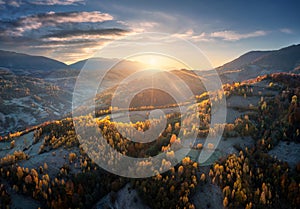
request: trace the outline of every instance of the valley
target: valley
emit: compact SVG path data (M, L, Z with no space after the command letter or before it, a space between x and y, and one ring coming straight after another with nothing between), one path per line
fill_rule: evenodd
M182 119L185 115L181 114L174 98L158 90L143 91L130 102L130 123L121 123L128 115L122 113L122 106L115 107L117 112L110 105L119 83L139 68L141 63L123 62L111 70L94 100L89 100L80 107L83 112L95 111L95 115L84 115L72 118L72 99L75 82L85 61L72 65L67 65L47 60L49 68L43 69L39 66L28 65L21 70L20 66L26 66L24 62L12 64L1 62L0 79L0 176L1 206L36 208L187 208L296 208L300 203L300 166L299 162L300 150L300 117L299 112L300 84L299 65L300 44L274 51L249 52L239 58L216 69L223 83L223 89L227 107L226 123L217 125L224 125L224 131L218 144L211 143L205 139L211 131L217 136L218 126L210 127L211 117L211 107L221 99L217 92L207 92L201 81L209 78L210 72L180 69L168 72L159 72L124 83L118 95L120 105L126 102L125 93L134 92L143 84L154 81L165 84L166 88L174 88L172 81L167 79L169 73L180 77L188 86L195 96L184 102L186 109L197 109L197 113L190 114L200 119L200 126L190 130ZM131 128L141 132L146 132L152 124L156 125L166 119L166 125L160 135L147 143L134 142L129 138ZM113 174L99 166L103 162L108 162L122 170L139 174L157 169L166 171L147 178L128 178ZM150 158L162 153L164 157L152 164L147 160L141 161L138 167L134 164L125 164L117 157L121 154L137 158ZM94 76L104 76L96 73L95 62L103 63L103 69L111 65L111 60L96 59L89 63ZM150 119L149 112L159 108L165 113L165 117ZM200 162L199 158L201 151L215 151L206 162ZM9 60L7 56L14 58L15 54L0 52L1 59ZM82 140L77 128L84 130L90 138ZM96 127L103 137L98 138L92 133ZM95 110L89 110L91 102L95 102ZM188 139L192 138L193 132L197 134L192 144ZM30 59L29 55L23 55L25 60ZM118 127L122 127L123 133L118 132ZM110 148L114 148L118 153L111 152ZM83 89L82 94L90 90Z

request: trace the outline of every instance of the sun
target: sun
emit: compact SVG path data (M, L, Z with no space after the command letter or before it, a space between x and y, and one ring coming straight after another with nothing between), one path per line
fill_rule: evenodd
M144 68L155 70L168 70L181 69L186 68L186 66L177 60L173 58L164 55L158 54L141 54L143 55L138 55L130 58L131 60L136 61L141 63L146 67Z
M156 58L154 57L150 57L148 63L149 66L153 66L153 67L158 65L159 64Z
M166 65L164 58L163 58L158 55L142 55L137 57L138 61L145 65L146 68L153 69L157 69L161 70L165 68L165 63Z

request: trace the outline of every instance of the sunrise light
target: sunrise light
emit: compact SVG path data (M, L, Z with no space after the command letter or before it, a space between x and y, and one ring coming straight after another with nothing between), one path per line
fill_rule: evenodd
M146 69L165 70L183 69L187 69L189 68L187 65L180 61L172 57L167 56L162 54L156 54L148 53L150 54L146 54L136 55L134 56L129 58L129 60L134 61L141 63L145 66Z

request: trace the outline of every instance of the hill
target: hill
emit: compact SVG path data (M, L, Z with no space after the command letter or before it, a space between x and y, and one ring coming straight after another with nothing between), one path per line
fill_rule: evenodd
M130 108L151 107L165 107L172 106L176 104L174 96L175 94L182 100L177 102L187 102L183 101L187 93L185 89L186 87L190 90L191 95L199 95L205 92L205 88L200 77L192 71L182 69L180 70L152 72L137 74L133 79L129 79L126 83L122 83L117 92L116 91L116 86L109 88L104 91L98 93L96 100L98 105L98 108L101 109L110 105L113 96L115 97L115 101L119 101L120 108L124 104L130 101ZM133 99L130 100L129 95L135 95ZM152 87L144 90L143 89L146 86ZM134 92L138 92L136 96ZM173 94L171 96L169 93Z
M222 208L222 198L229 202L229 208L235 208L239 205L254 204L261 208L266 207L265 198L271 208L296 208L299 202L299 161L298 156L300 148L298 131L300 118L295 116L300 103L295 102L295 98L300 97L299 84L299 75L283 73L268 75L237 84L227 84L224 88L229 105L230 111L236 113L225 126L225 131L219 145L210 159L215 164L206 166L197 163L197 159L202 150L211 149L209 145L204 144L204 138L211 127L207 126L210 116L210 102L202 99L198 104L202 122L201 128L197 129L199 137L192 146L191 153L169 171L150 178L128 179L107 172L97 165L91 157L98 156L102 162L113 158L112 163L118 163L118 159L113 157L103 144L108 143L118 151L133 157L149 157L165 152L167 160L157 163L163 166L174 158L174 153L170 151L171 143L179 145L184 142L175 138L181 126L179 116L174 115L168 118L169 126L160 134L158 139L150 143L145 143L137 145L127 138L127 134L119 134L115 128L117 121L110 121L108 117L104 118L94 118L87 116L75 119L80 127L91 128L96 123L104 135L104 140L97 140L96 136L86 141L87 147L81 145L76 134L72 118L44 123L38 126L33 130L15 133L0 141L1 188L2 192L1 200L7 205L26 208L40 207L51 208L67 208L72 206L86 208L147 208L160 208L193 205L189 208L201 208L208 205L212 208ZM141 121L127 125L144 131L149 128L149 123ZM20 205L19 198L28 203L27 206ZM239 184L235 196L231 195L237 184ZM87 154L86 150L96 150ZM123 170L131 170L131 167L127 167ZM128 197L134 195L134 200Z
M10 70L15 73L26 71L51 71L61 69L65 69L69 67L65 64L56 60L41 56L34 56L26 54L0 50L0 67L9 69Z
M90 69L94 69L96 70L99 66L99 64L107 66L111 66L120 61L119 59L112 59L97 57L99 58L93 58L81 60L72 64L71 64L68 66L72 69L81 70L85 65L88 61L91 62L93 63L88 65Z
M30 77L26 76L13 74L6 71L0 70L0 136L19 130L22 130L31 126L36 125L49 120L61 118L64 114L70 113L71 109L72 92L64 90L58 86L39 78Z
M232 61L217 68L216 69L224 83L237 82L254 78L258 76L280 72L291 72L298 73L300 64L300 44L286 47L278 50L270 51L255 51L249 52Z
M242 55L236 59L225 64L217 68L217 69L221 71L225 71L234 69L238 69L248 64L250 64L261 58L262 58L265 56L267 56L273 52L274 51L251 51Z

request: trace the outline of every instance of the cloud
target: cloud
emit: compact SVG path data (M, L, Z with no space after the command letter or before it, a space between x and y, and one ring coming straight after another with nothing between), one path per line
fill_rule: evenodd
M30 0L29 3L37 5L80 5L85 4L85 0Z
M113 18L110 14L106 13L102 13L98 11L94 11L92 12L69 12L59 13L51 12L23 17L13 21L6 22L2 21L2 26L3 24L5 34L9 36L22 36L26 31L35 30L39 29L46 26L56 26L60 24L69 23L98 23L104 22L109 20L113 20Z
M71 62L86 58L98 50L102 46L108 43L128 34L133 33L128 27L114 20L113 16L107 13L102 13L98 11L92 12L69 12L59 13L51 12L34 15L20 17L20 18L9 20L0 20L0 41L2 49L24 52L28 52L48 56L62 61Z
M85 0L23 0L25 1L19 0L0 0L0 6L3 10L3 8L12 7L19 7L22 5L30 5L35 7L38 6L47 6L60 5L64 6L73 5L83 5L85 4Z
M194 31L190 29L184 33L174 34L174 36L182 38L190 39L190 40L198 42L211 42L217 40L215 39L219 39L227 41L238 41L238 40L250 38L264 36L268 33L265 31L260 30L248 33L240 33L233 31L228 30L222 31L211 32L211 33L202 32L198 34L194 32Z
M55 37L59 38L63 38L75 36L88 35L99 35L103 36L108 35L121 35L127 32L128 32L128 30L117 28L110 28L106 29L98 29L86 30L78 29L61 31L54 33L49 34L44 36L44 38Z
M152 31L159 27L161 25L157 22L151 21L129 21L131 22L118 21L120 24L125 26L129 28L134 32L139 33Z
M60 61L64 62L68 64L81 60L89 58L95 53L102 47L113 40L107 41L109 40L104 40L101 39L97 40L87 40L65 41L55 41L43 42L40 44L30 44L30 46L26 47L27 50L34 54L40 55L44 55Z
M284 28L280 29L280 32L287 34L293 34L293 31L291 29L287 28Z
M6 4L13 7L20 7L21 3L22 5L21 1L15 0L8 0L7 2L6 0ZM4 4L2 3L4 1L0 1L0 4ZM5 1L4 3L5 5Z
M138 9L133 7L129 5L113 4L112 7L118 14L122 14L126 13L123 18L124 19L117 21L121 24L129 28L133 31L137 33L148 32L158 32L173 33L178 30L178 27L189 25L190 23L186 17L181 15L177 13L175 14L173 13L171 14L166 11L162 12L163 11L154 10Z
M215 40L208 34L204 32L202 32L198 34L197 34L191 29L188 30L184 33L177 33L172 36L179 38L188 39L189 39L196 42L210 42Z
M268 33L267 32L260 30L248 33L244 33L244 34L233 31L227 30L223 31L220 31L211 33L210 36L214 38L221 38L222 40L231 41L238 41L238 40L250 38L264 36Z
M46 42L54 44L56 43L59 44L63 43L66 44L73 44L84 43L97 42L101 40L102 42L106 41L110 41L116 39L120 36L127 35L130 31L124 29L116 28L109 28L105 29L101 29L83 30L81 29L65 30L54 33L48 34L40 38L46 43Z

